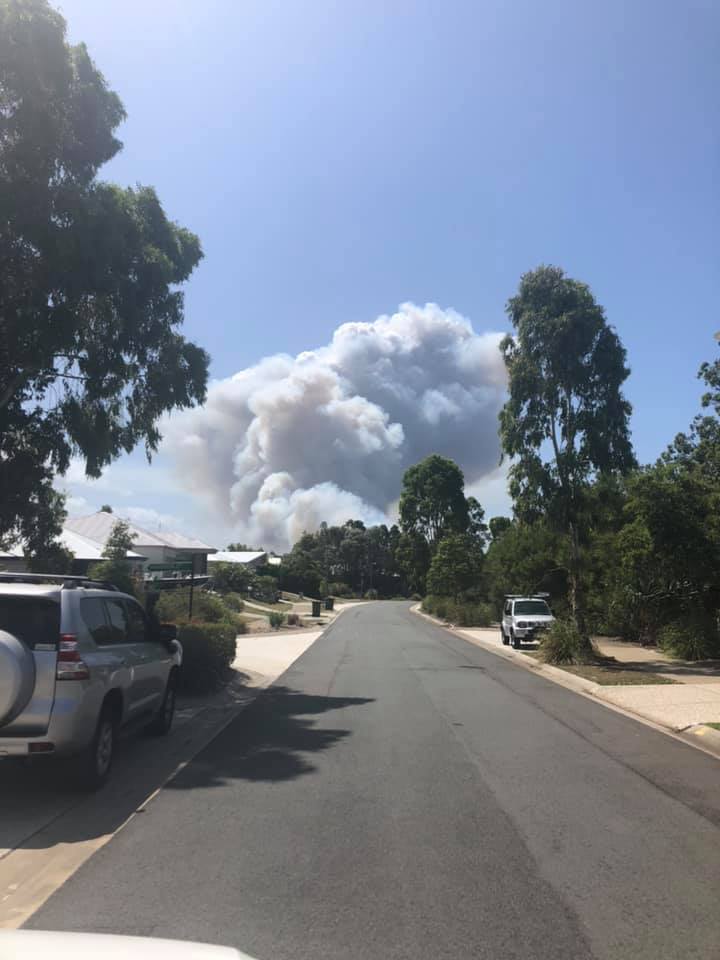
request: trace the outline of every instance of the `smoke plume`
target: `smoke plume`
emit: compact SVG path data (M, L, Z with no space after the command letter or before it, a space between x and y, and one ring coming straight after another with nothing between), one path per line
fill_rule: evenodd
M382 316L370 323L345 323L336 330L329 345L295 356L277 354L210 386L205 406L173 416L165 426L164 451L172 456L180 479L195 494L205 494L226 517L241 538L274 549L287 549L304 530L313 530L324 520L333 525L354 518L370 523L383 522L399 495L402 472L433 451L457 460L471 484L494 470L498 462L497 416L507 383L499 349L500 333L477 334L463 316L430 303L423 308L407 302L393 316Z

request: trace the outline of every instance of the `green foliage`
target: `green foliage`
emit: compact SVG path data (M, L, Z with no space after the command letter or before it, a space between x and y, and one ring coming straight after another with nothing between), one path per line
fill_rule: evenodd
M117 456L143 442L149 454L159 442L158 419L167 411L204 400L208 361L205 352L178 334L183 320L183 295L179 289L202 257L198 238L167 219L151 187L122 188L97 180L98 170L121 149L114 133L125 116L121 102L92 62L84 45L67 44L64 19L43 0L0 0L0 179L4 206L0 223L0 349L0 538L30 539L38 516L50 507L53 475L65 473L72 454L83 457L88 475L95 477Z
M427 588L430 594L452 597L456 600L470 588L479 583L482 566L483 556L477 540L468 534L449 533L439 542L427 576Z
M552 664L575 664L587 662L589 658L587 646L574 621L557 619L553 622L541 636L539 647L539 657L545 662Z
M134 543L134 538L129 525L125 520L117 520L113 526L104 547L103 556L110 560L121 561L126 560L128 551L132 550Z
M253 571L240 564L232 563L214 563L209 565L213 589L220 593L229 593L229 592L246 594L249 587L253 584L254 578Z
M509 376L509 398L500 414L500 433L503 452L513 460L510 469L510 489L518 516L527 520L543 516L568 537L569 597L573 616L582 636L586 637L581 555L584 497L593 476L627 472L635 463L629 437L630 406L620 390L629 373L624 349L615 331L607 324L603 308L595 300L588 286L565 276L560 268L544 266L522 276L518 294L509 300L507 311L517 333L504 339L501 346Z
M401 530L405 534L419 534L432 548L447 532L465 532L468 527L468 503L464 494L464 479L462 471L452 460L433 454L406 470L403 478L399 506Z
M40 486L33 504L34 521L31 529L26 529L24 536L24 552L29 568L32 572L49 573L70 573L72 568L73 554L57 539L61 533L66 516L64 495L58 493L51 488ZM4 507L0 502L0 515Z
M222 596L222 601L226 607L234 612L239 613L244 609L244 600L242 596L236 593L229 593Z
M373 601L378 599L379 595L377 590L373 588L370 589L365 592L365 599Z
M270 603L276 603L280 592L278 579L272 576L256 576L251 587L251 596L261 602Z
M193 592L193 621L205 623L219 623L228 622L238 629L242 622L232 605L228 606L221 598L196 588ZM161 591L155 609L160 622L179 623L188 622L190 593L189 588L183 588Z
M567 587L566 560L566 544L562 537L545 522L539 520L533 523L512 522L499 538L493 539L486 555L483 570L483 581L486 597L499 614L505 593L531 594L541 590L550 593L552 607L563 609L566 604Z
M505 516L498 516L490 519L489 524L489 528L490 536L493 541L498 540L512 525L512 520Z
M196 621L190 624L184 623L179 627L178 637L183 649L183 661L180 675L182 689L187 692L202 693L215 689L225 680L236 655L236 628L229 622L211 623Z
M276 611L272 611L274 612L269 613L268 618L269 624L273 630L278 630L282 626L285 621L285 615Z
M127 552L133 549L133 537L128 523L123 520L116 520L104 546L103 555L106 559L91 566L88 573L91 578L110 582L126 593L133 594L135 587L135 582L132 575L130 563L127 558Z
M100 512L111 514L113 513L113 509L112 508L109 504L103 504L100 508Z
M424 611L458 626L488 627L494 618L494 612L490 604L465 601L461 600L457 601L447 596L435 596L429 595L423 600L422 607Z
M348 584L341 582L331 582L327 587L326 595L337 597L348 597L352 596L352 590Z
M716 617L708 616L694 607L686 612L685 616L669 623L659 629L659 644L662 649L674 656L686 660L695 661L720 657L720 636Z

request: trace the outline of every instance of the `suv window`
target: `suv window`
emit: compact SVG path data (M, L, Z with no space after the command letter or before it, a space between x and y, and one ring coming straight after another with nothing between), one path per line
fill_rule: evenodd
M110 627L110 643L127 643L129 639L129 626L127 610L124 601L120 598L105 598L104 602Z
M129 621L129 636L130 642L137 643L145 642L151 638L148 634L146 619L141 607L135 602L128 600L126 603Z
M112 632L106 616L104 601L100 598L83 598L80 602L80 612L83 621L94 641L99 645L105 645L113 642Z
M514 611L515 615L550 615L550 611L544 600L524 600L515 602Z
M60 630L60 605L57 601L46 598L2 595L0 599L0 629L12 634L33 650L37 644L56 646L59 640Z

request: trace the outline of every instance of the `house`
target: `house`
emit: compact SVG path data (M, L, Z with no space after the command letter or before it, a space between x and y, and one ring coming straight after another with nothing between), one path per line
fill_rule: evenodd
M138 560L137 566L145 575L147 579L181 579L192 572L195 576L207 575L207 563L209 555L216 553L216 549L198 539L168 530L150 532L126 519L133 539L133 549ZM102 551L116 521L123 518L115 514L100 511L89 516L71 518L66 521L65 530L99 546Z
M208 564L211 571L213 563L223 563L238 564L250 569L252 569L263 566L267 563L268 558L266 553L262 551L217 551L213 555L208 557Z
M58 537L59 542L74 555L70 573L76 575L86 575L90 565L102 560L104 545L93 541L65 527ZM28 572L28 565L22 545L16 545L0 553L0 570L11 572ZM127 553L128 559L132 562L142 563L146 558L140 553L132 550Z

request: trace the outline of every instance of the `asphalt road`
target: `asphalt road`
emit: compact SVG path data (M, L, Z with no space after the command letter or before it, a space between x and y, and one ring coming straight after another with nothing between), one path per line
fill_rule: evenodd
M494 656L410 613L407 604L379 603L351 609L271 687L214 740L174 781L50 899L27 926L197 939L236 946L261 960L363 960L467 958L633 958L711 958L720 950L720 764L717 760Z

